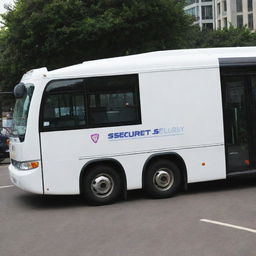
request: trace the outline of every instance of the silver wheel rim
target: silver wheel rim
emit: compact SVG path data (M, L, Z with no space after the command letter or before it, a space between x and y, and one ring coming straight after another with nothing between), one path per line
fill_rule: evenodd
M92 180L91 185L91 189L93 193L96 197L104 198L109 196L113 191L114 187L114 183L112 177L107 174L99 174Z
M158 190L164 191L169 190L172 186L174 182L174 176L173 172L169 169L165 168L160 168L162 169L157 170L153 177L153 183Z

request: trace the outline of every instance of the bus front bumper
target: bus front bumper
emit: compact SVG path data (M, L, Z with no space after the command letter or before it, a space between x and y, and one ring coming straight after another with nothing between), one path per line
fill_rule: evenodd
M41 167L39 166L38 168L30 170L20 170L11 164L8 166L10 178L14 185L26 191L38 194L43 194L42 175Z

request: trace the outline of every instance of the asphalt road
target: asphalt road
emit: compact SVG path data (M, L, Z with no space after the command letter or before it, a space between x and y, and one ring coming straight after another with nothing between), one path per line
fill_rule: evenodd
M155 200L145 197L141 191L133 191L128 193L128 200L111 205L98 207L87 206L78 196L42 196L30 194L12 186L9 179L6 165L0 165L0 256L79 256L118 256L152 255L171 256L202 256L244 256L255 256L256 249L256 178L252 179L215 182L193 185L189 185L189 191L181 193L173 198L161 200ZM245 230L199 221L202 219L212 220L239 226L249 230Z

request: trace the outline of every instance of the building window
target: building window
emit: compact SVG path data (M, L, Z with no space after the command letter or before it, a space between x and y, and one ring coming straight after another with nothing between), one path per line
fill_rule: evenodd
M221 10L221 6L219 2L217 5L217 15L220 16Z
M196 3L198 3L198 0L186 0L185 3L185 5L190 5Z
M243 15L237 15L237 28L242 28L243 26Z
M194 16L196 16L196 8L195 7L185 10L186 14Z
M228 26L227 18L225 18L223 19L224 25L223 24L224 28L227 28Z
M223 11L226 15L227 9L227 1L225 0L223 2Z
M190 4L191 0L185 0L185 5L190 5L191 3Z
M237 12L242 12L243 11L242 0L236 0L236 6Z
M252 0L248 0L248 12L253 11L253 1Z
M213 23L203 23L202 25L204 30L213 30Z
M196 21L199 20L198 9L198 7L195 7L185 10L185 13L194 17Z
M254 29L253 22L253 13L252 13L248 15L248 25L249 29L253 30Z
M208 19L212 19L213 17L213 13L212 6L210 5L208 6L202 6L202 19L204 20Z
M221 20L218 20L218 29L221 29Z

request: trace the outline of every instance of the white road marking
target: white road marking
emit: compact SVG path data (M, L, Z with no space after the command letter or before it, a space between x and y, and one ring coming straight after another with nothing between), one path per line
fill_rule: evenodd
M209 223L223 226L232 228L241 230L250 232L255 233L256 233L256 230L254 229L244 227L240 226L238 226L226 223L216 221L205 219L200 219L200 221Z
M14 185L9 185L5 186L0 186L0 189L5 188L14 187Z

